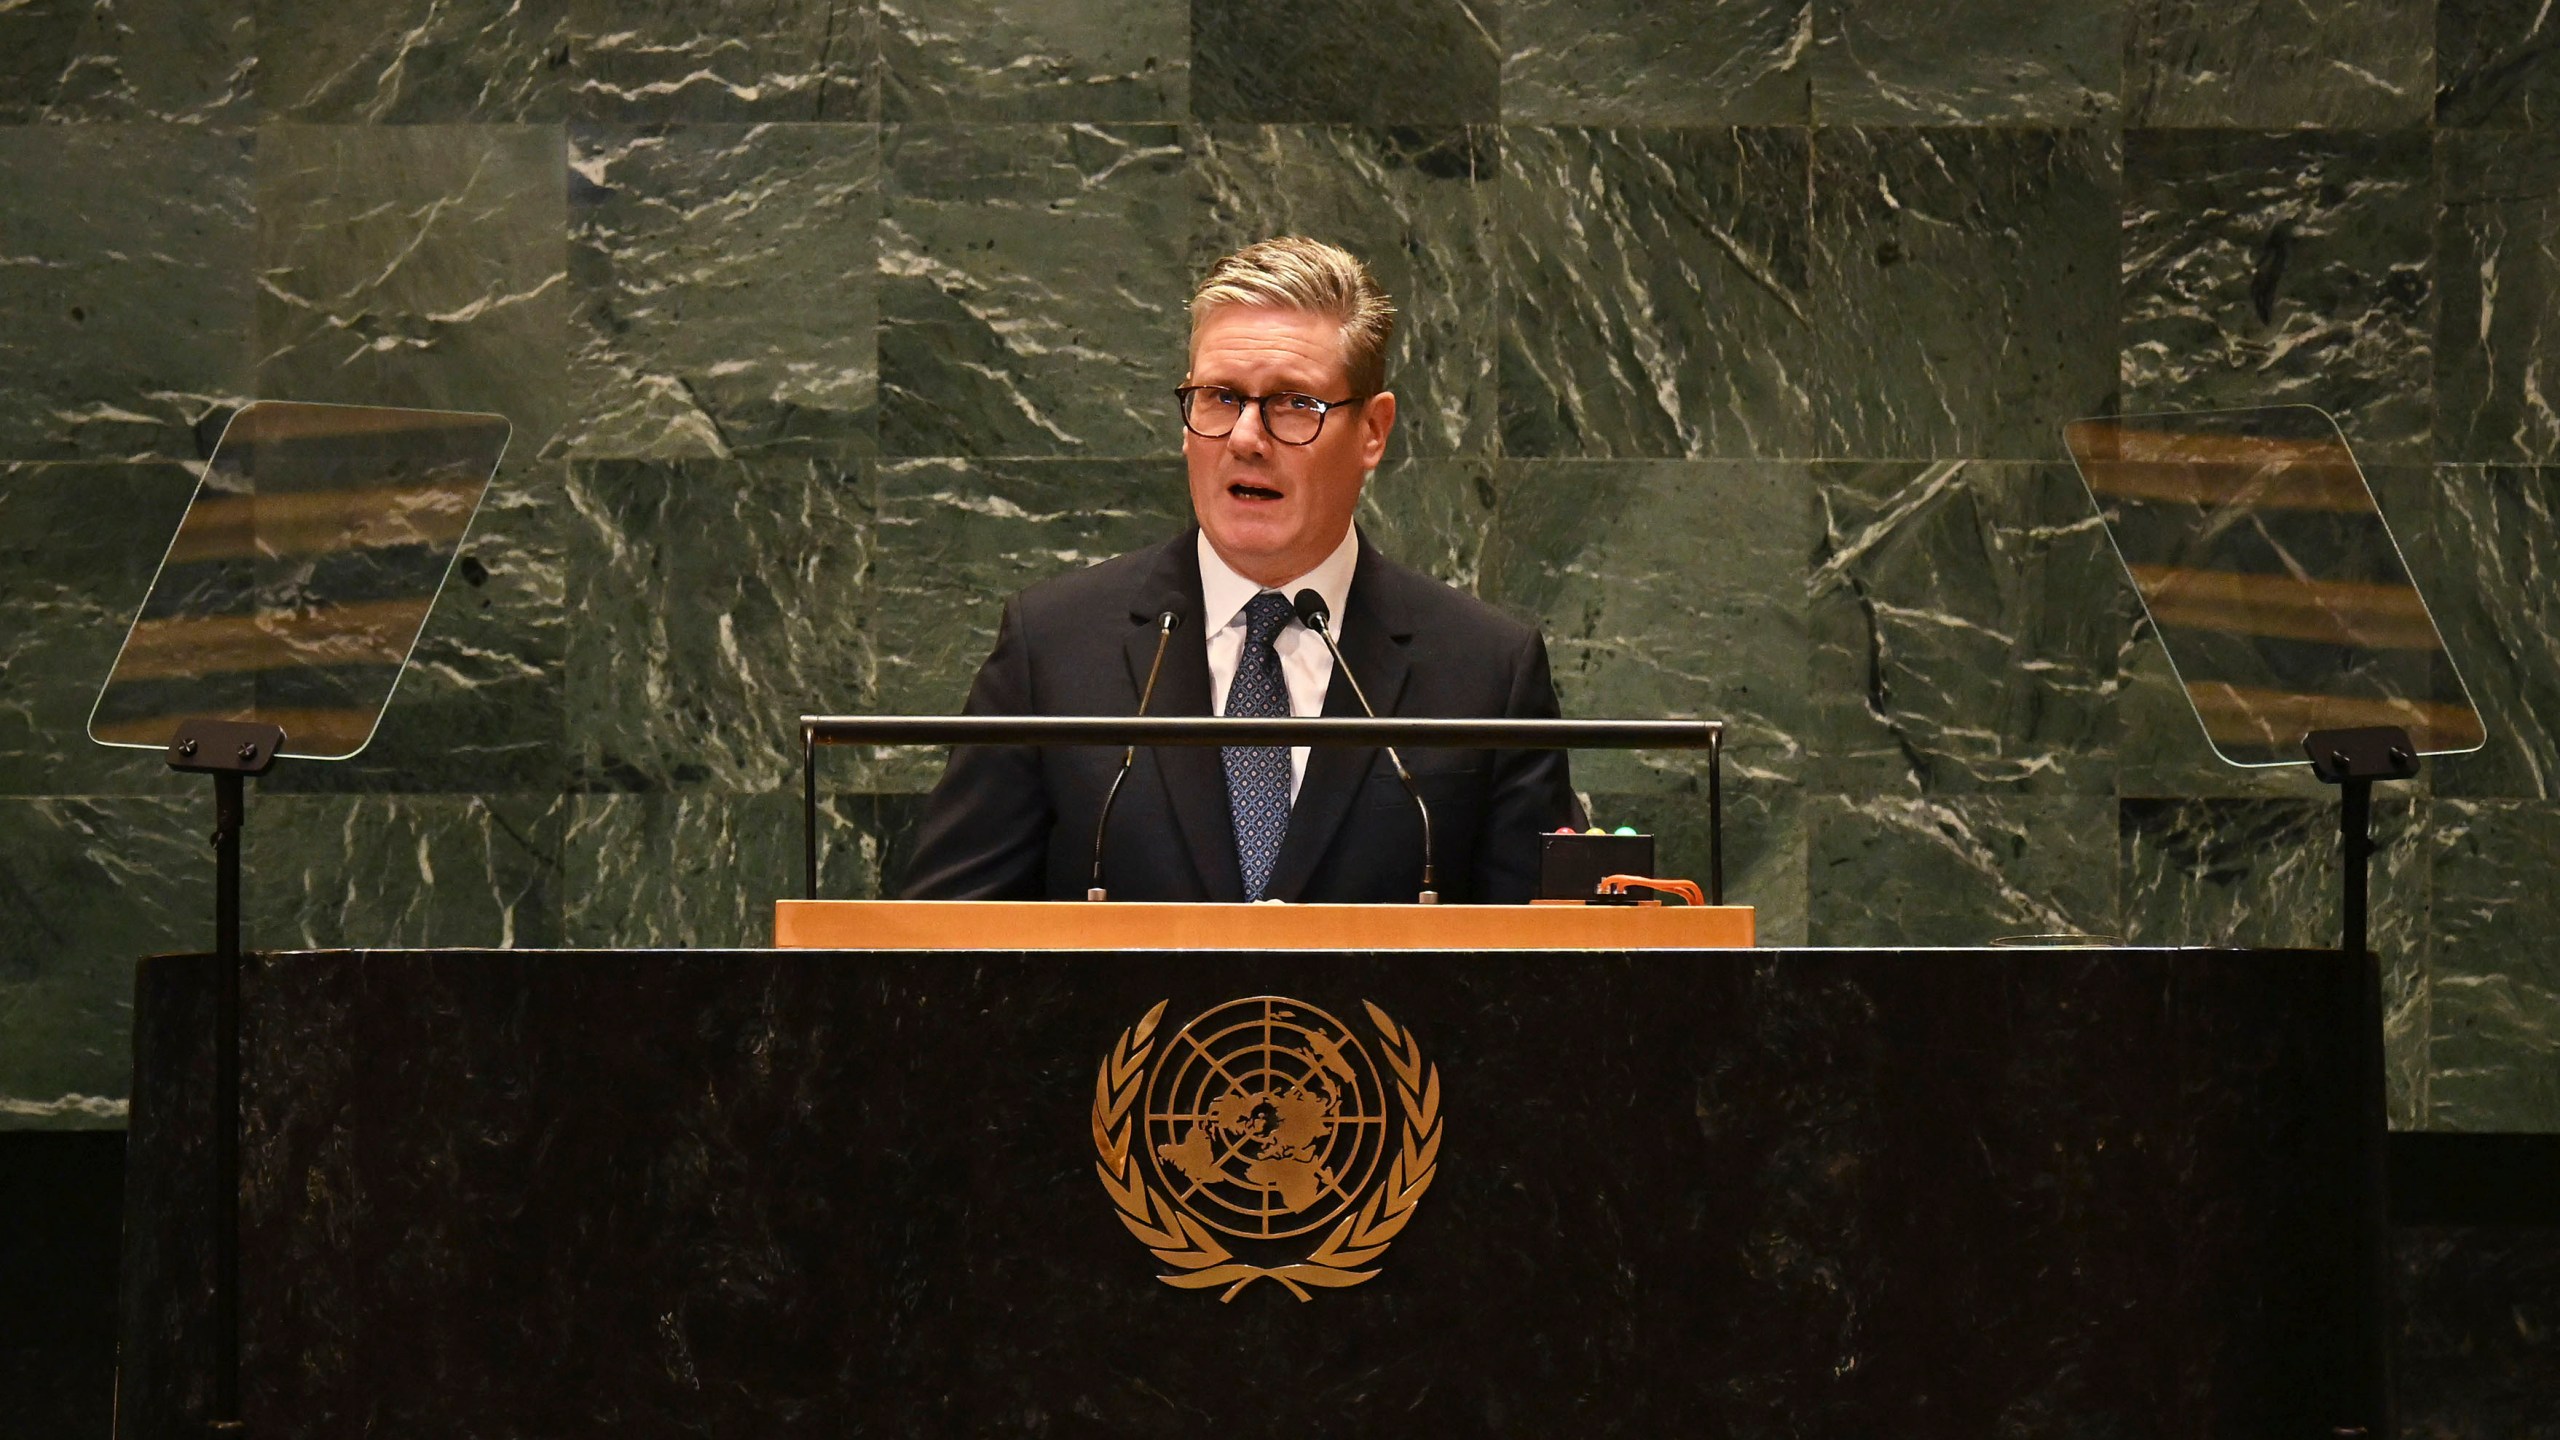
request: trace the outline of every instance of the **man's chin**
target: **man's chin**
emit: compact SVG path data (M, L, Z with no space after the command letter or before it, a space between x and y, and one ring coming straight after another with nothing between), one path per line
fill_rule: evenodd
M1275 521L1267 524L1244 523L1231 516L1221 517L1224 523L1205 527L1214 549L1236 573L1274 584L1268 577L1288 569L1289 558L1301 548L1296 527Z
M1212 536L1223 548L1261 553L1288 548L1297 538L1298 528L1277 504L1268 506L1227 501L1220 504L1215 522L1208 526Z

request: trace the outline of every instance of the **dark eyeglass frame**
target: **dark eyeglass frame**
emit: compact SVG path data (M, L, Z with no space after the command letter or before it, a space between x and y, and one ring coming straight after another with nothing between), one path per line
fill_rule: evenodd
M1312 444L1321 437L1326 419L1336 409L1357 405L1375 396L1368 394L1356 394L1341 400L1327 400L1302 392L1283 391L1260 395L1244 394L1229 386L1204 384L1178 387L1174 392L1184 426L1191 433L1207 439L1222 439L1233 433L1234 425L1214 434L1199 428L1192 420L1193 397L1201 392L1216 391L1235 395L1241 402L1235 413L1239 422L1247 405L1257 409L1264 433L1277 443L1299 446ZM1272 430L1268 403L1274 399L1305 400L1317 417L1316 430L1303 440L1287 440Z

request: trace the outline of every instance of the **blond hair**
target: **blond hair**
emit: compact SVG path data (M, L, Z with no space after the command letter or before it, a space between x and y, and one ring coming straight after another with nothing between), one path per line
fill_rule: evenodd
M1336 320L1340 327L1342 353L1354 392L1367 396L1384 390L1387 351L1396 318L1395 307L1361 260L1339 247L1303 236L1283 236L1254 243L1214 263L1193 294L1189 308L1194 332L1211 311L1228 306L1259 306L1301 311Z

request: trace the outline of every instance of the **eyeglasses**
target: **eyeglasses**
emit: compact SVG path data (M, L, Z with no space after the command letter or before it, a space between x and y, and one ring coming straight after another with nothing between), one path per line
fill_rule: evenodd
M1248 406L1260 406L1262 429L1276 442L1303 446L1316 440L1330 411L1359 403L1370 397L1357 395L1341 400L1329 401L1301 393L1277 392L1267 395L1250 395L1222 386L1196 385L1181 387L1175 391L1186 428L1203 438L1216 439L1230 435Z

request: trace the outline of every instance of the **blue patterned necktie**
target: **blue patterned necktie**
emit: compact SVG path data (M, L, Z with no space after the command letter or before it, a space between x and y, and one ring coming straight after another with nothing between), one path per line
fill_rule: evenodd
M1235 832L1237 855L1248 901L1263 900L1288 821L1292 764L1289 749L1282 746L1229 746L1222 751ZM1290 602L1276 591L1258 593L1245 608L1247 634L1227 696L1225 714L1230 717L1284 717L1291 714L1287 687L1273 641L1294 615Z

